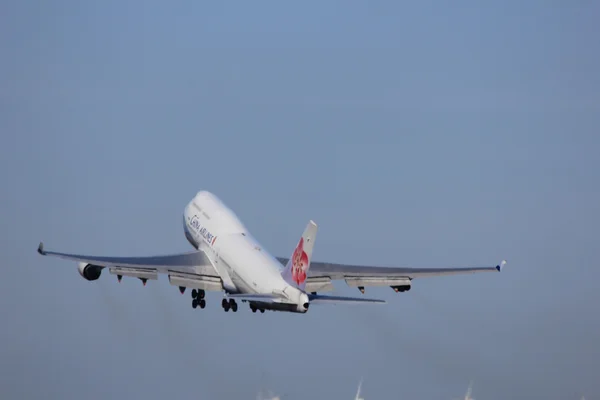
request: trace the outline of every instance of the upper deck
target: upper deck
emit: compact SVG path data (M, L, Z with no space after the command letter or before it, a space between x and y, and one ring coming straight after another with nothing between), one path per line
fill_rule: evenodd
M197 212L201 214L205 225L211 229L217 235L239 233L247 233L247 229L231 209L230 209L215 195L207 191L199 191L192 201L191 207Z

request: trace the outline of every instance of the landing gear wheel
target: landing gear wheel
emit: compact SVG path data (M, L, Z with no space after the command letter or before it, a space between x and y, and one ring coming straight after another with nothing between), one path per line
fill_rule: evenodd
M198 293L196 289L193 289L191 293L192 298L194 298L195 299L198 295Z
M251 305L250 306L250 307L253 313L256 313L257 309L253 304Z
M192 307L195 309L197 308L198 304L198 303L197 299L193 299L192 303Z
M222 308L223 308L225 312L229 311L230 305L228 300L224 298L222 301Z
M230 305L233 312L237 312L238 306L236 302L235 301L230 304L232 305Z
M204 309L206 305L206 302L203 298L201 301L200 299L199 305L201 309Z
M201 289L200 289L197 294L199 299L204 299L205 297L205 291Z
M260 309L260 312L263 313L266 311L264 309Z

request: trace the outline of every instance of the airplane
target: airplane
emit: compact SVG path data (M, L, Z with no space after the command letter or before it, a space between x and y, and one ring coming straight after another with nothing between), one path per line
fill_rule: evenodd
M471 381L468 387L467 391L465 395L464 400L475 400L475 399L471 397L473 382Z
M282 398L283 397L274 395L272 391L268 390L267 391L268 394L265 396L264 392L262 389L257 396L257 400L282 400Z
M79 274L88 281L96 281L105 268L121 282L123 276L139 278L145 287L148 280L157 280L159 275L167 275L171 285L178 286L182 295L188 287L192 289L192 308L206 308L206 291L214 291L224 293L221 305L225 312L238 310L237 300L248 303L252 312L269 310L305 314L311 304L387 303L383 300L360 297L349 297L319 294L334 290L332 281L344 279L348 286L358 288L364 295L365 287L390 287L397 292L409 291L415 278L495 271L501 272L506 260L495 266L451 268L417 268L366 266L313 261L312 256L318 225L311 219L289 258L273 256L254 238L234 212L213 193L201 189L185 207L183 215L183 229L185 237L194 250L186 253L137 257L113 257L72 254L45 250L43 242L38 245L38 253L44 256L52 256L77 262Z
M275 395L270 389L266 389L266 388L264 381L259 392L257 396L256 400L284 400L282 399L289 397L286 395ZM265 381L265 373L263 372L262 376L262 380ZM266 396L265 394L266 391Z
M362 380L362 377L359 383L358 389L354 400L366 400L362 397L361 396L361 390L363 378Z

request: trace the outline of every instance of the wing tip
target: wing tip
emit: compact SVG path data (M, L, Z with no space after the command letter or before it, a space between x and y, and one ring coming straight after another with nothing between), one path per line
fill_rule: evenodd
M502 262L496 266L496 270L499 272L501 272L501 271L506 264L507 262L506 260L502 260Z
M46 255L46 251L45 253L44 248L43 242L40 242L38 247L37 252L41 255Z

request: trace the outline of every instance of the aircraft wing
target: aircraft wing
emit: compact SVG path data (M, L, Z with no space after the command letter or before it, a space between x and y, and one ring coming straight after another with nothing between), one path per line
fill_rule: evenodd
M308 277L315 277L326 276L332 279L345 279L349 277L406 277L412 279L426 277L463 274L482 272L499 272L506 262L504 260L501 264L494 266L472 267L444 268L416 268L364 266L318 262L311 262Z
M142 279L157 279L159 274L166 274L173 285L184 287L197 288L208 290L222 290L222 284L220 276L205 253L201 251L195 251L178 254L137 257L117 257L95 256L65 253L45 250L43 243L39 244L38 253L44 256L52 256L77 262L81 264L87 264L103 268L108 268L111 274L123 276L136 277Z
M495 266L440 268L383 267L379 266L356 265L311 261L307 279L307 291L324 291L333 289L330 282L334 280L345 280L349 286L362 288L372 286L410 287L411 279L438 276L466 274L484 272L499 272L506 263L506 260ZM283 265L287 264L288 258L276 257Z

